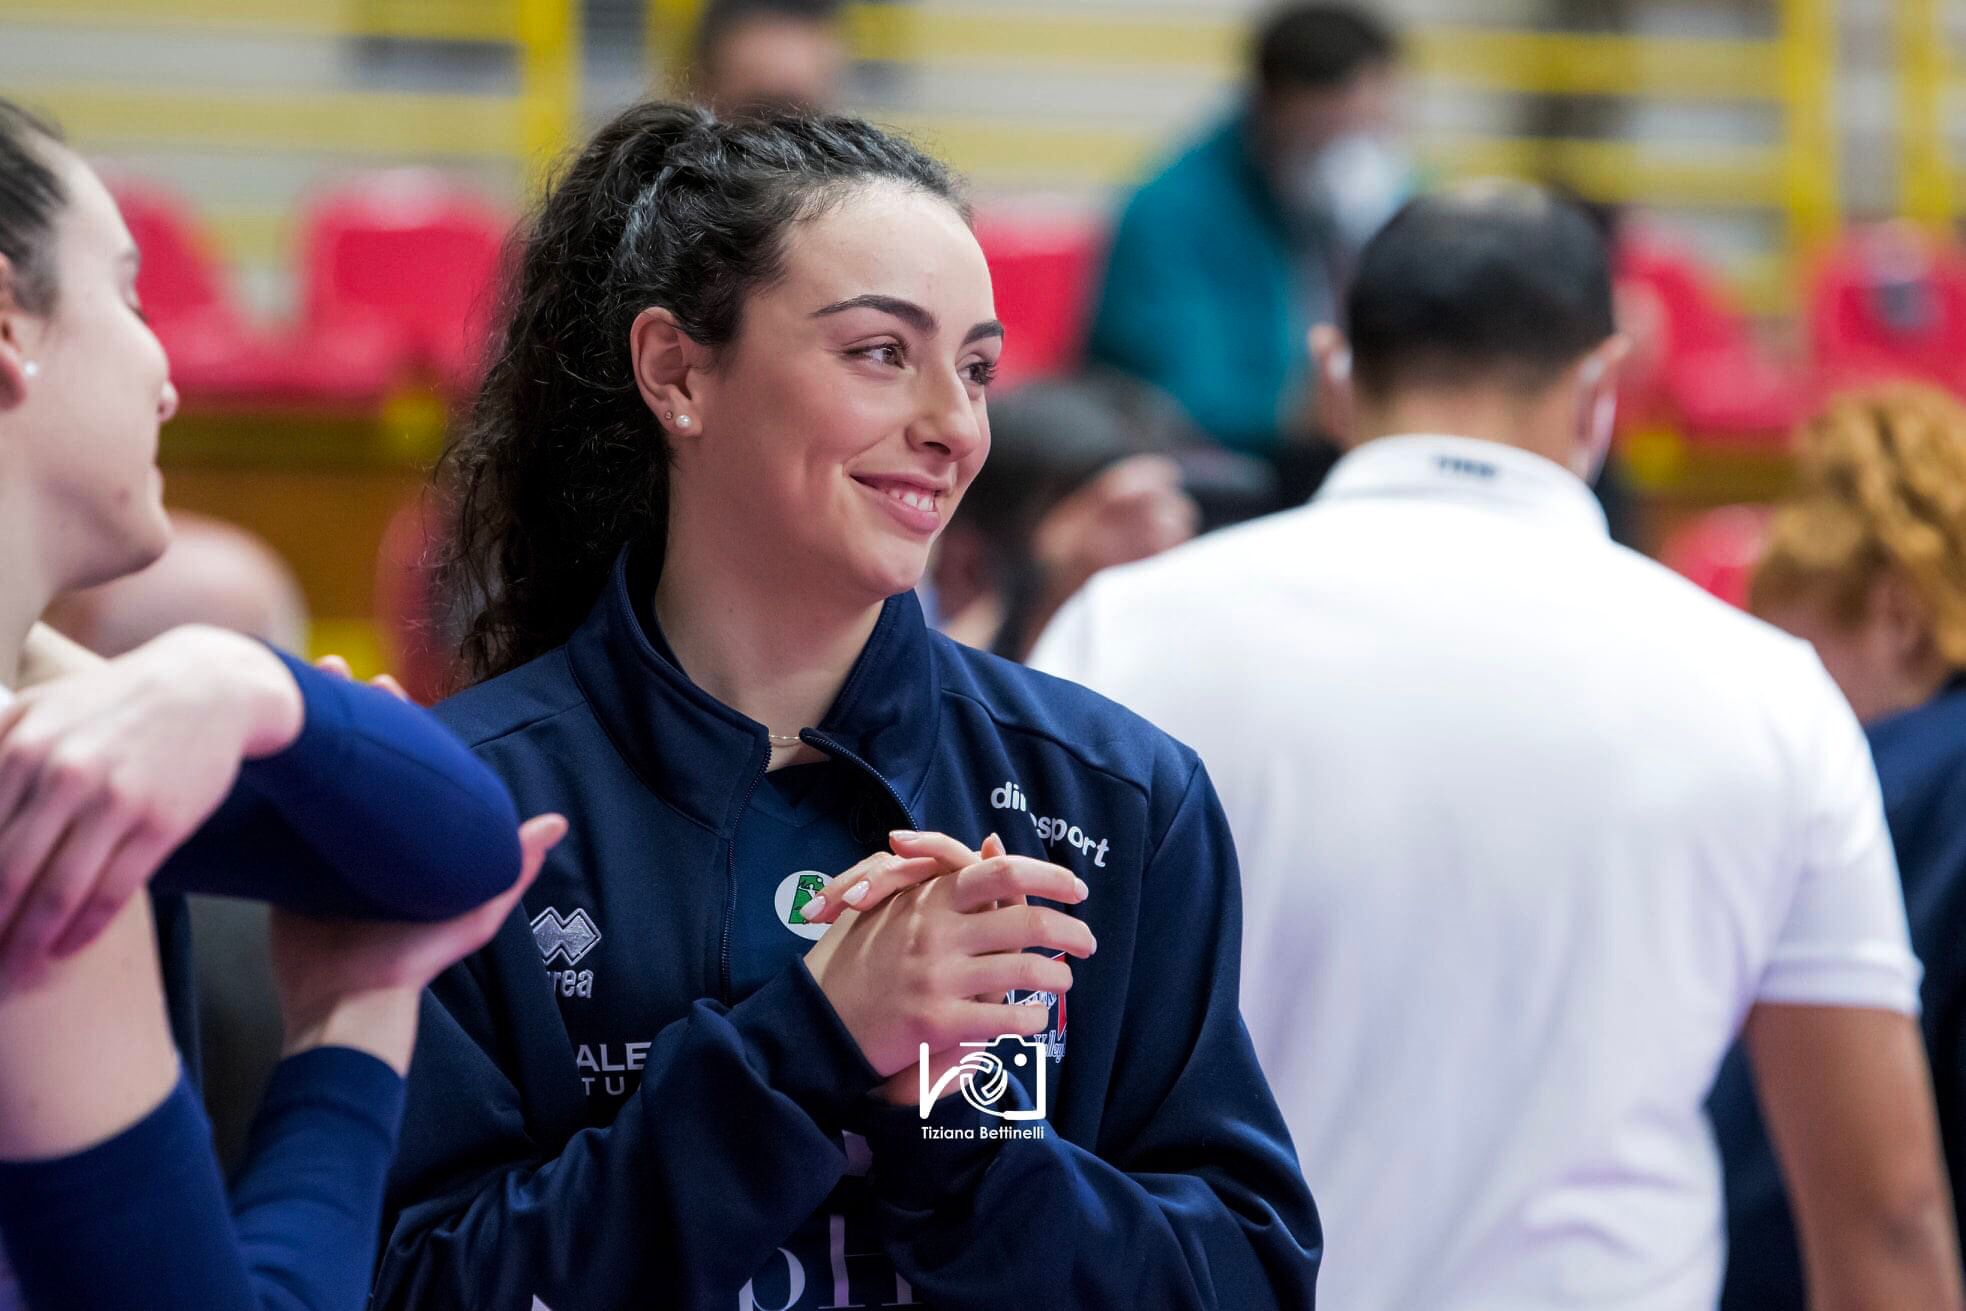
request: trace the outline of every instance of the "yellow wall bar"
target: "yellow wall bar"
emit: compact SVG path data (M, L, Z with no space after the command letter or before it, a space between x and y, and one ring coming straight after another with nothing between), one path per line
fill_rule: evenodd
M680 94L688 69L690 50L704 0L649 0L646 15L646 33L645 48L649 60L652 85Z
M521 129L512 97L355 92L210 92L172 88L129 89L99 85L29 84L9 88L10 94L55 116L75 139L92 147L158 145L401 156L420 155L510 159Z
M543 178L561 153L574 142L579 111L581 46L579 36L580 22L575 8L580 0L518 0L518 28L520 83L519 108L519 148L530 177Z
M1657 204L1720 209L1763 209L1780 207L1788 195L1785 153L1771 148L1707 144L1696 154L1657 145L1611 140L1548 138L1469 138L1432 141L1424 151L1427 162L1453 176L1496 175L1546 179L1564 184L1583 196L1614 203Z
M1773 45L1765 41L1532 32L1482 27L1428 25L1408 34L1413 69L1420 77L1493 91L1528 94L1685 96L1718 99L1779 100L1783 94L1782 65ZM1223 78L1239 75L1248 36L1242 20L1182 18L1132 14L1076 14L1065 8L862 3L847 8L848 33L859 58L878 61L938 64L1012 64L1152 65ZM653 0L658 12L677 0Z
M1779 44L1784 96L1785 185L1791 271L1799 278L1812 251L1833 236L1839 224L1840 152L1834 117L1835 76L1834 21L1829 0L1779 0Z
M1897 103L1899 154L1897 162L1901 212L1940 229L1949 225L1954 211L1953 170L1946 138L1943 105L1952 59L1939 0L1897 0L1893 10L1899 92Z
M361 37L497 42L511 41L514 27L511 0L0 0L0 18L8 22L65 27L208 30L290 36Z
M1469 27L1427 26L1410 35L1413 69L1420 77L1498 92L1544 95L1668 96L1723 100L1778 100L1783 88L1781 61L1768 41L1515 31Z

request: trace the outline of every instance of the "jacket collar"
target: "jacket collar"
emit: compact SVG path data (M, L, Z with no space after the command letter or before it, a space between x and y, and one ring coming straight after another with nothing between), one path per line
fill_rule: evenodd
M639 617L633 589L640 580L624 550L588 617L568 640L568 654L575 679L619 751L652 791L689 817L724 835L732 833L769 758L767 728L705 693L651 642ZM889 598L839 694L819 725L802 733L809 743L874 775L911 816L934 749L939 682L928 630L917 598L910 592Z
M1349 452L1334 466L1315 498L1316 503L1364 498L1421 499L1483 505L1512 516L1601 537L1609 536L1605 514L1589 487L1567 468L1528 450L1481 439L1435 435L1402 435L1374 439Z

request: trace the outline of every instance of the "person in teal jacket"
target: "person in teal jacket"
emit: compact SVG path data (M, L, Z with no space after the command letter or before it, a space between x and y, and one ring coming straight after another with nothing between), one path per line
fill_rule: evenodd
M1091 359L1139 377L1171 393L1210 436L1235 449L1270 455L1306 426L1310 380L1305 342L1310 326L1331 317L1344 264L1408 193L1410 172L1392 145L1396 38L1378 20L1349 5L1309 4L1280 11L1257 35L1251 100L1141 187L1120 214L1087 346Z

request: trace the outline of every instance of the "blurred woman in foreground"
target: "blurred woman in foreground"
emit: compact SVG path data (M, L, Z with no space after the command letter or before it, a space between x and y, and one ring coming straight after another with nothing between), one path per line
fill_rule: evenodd
M564 824L539 820L518 835L509 794L426 716L383 692L330 676L253 641L212 628L185 627L105 663L34 627L53 596L143 568L169 541L156 460L159 431L177 407L166 358L135 297L137 251L104 185L49 125L0 99L0 1236L18 1283L0 1258L0 1308L292 1309L352 1311L366 1302L384 1171L393 1152L422 984L490 936ZM275 1073L231 1200L222 1189L196 1085L196 1036L185 1023L188 956L181 891L255 897L326 919L283 914L273 929L288 1058Z

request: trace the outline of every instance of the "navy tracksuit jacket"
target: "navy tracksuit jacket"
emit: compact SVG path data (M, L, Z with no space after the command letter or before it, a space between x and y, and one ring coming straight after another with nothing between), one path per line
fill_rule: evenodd
M754 1273L779 1260L815 1306L1307 1309L1322 1248L1318 1216L1237 1010L1240 899L1233 846L1210 783L1193 753L1094 693L959 646L927 628L912 593L891 599L833 708L806 741L865 774L867 801L849 818L872 852L894 827L947 832L973 847L994 830L1013 852L1059 861L1091 885L1082 914L1100 944L1053 1015L1046 1056L1014 1071L1018 1103L1032 1105L1043 1065L1047 1113L1041 1138L929 1138L916 1109L871 1099L877 1080L799 958L748 996L732 995L730 947L736 885L733 833L769 758L764 728L711 699L657 652L638 618L625 555L589 617L564 647L449 700L438 712L512 788L522 813L561 810L572 824L520 911L485 950L441 978L425 1008L375 1305L379 1311L593 1311L627 1307L740 1308ZM840 1182L853 1152L875 1195L874 1235L851 1235L831 1254L781 1249ZM936 1104L931 1127L970 1130L1003 1125L954 1095ZM865 1279L839 1254L877 1246L903 1278Z

